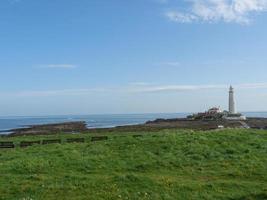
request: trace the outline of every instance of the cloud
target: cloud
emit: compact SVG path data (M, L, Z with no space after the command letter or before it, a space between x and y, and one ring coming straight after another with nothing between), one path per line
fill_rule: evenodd
M253 83L251 84L242 84L236 85L236 88L241 89L267 89L267 83Z
M159 86L153 86L140 88L136 91L143 92L149 92L153 93L162 92L171 92L188 91L198 90L209 89L224 89L228 87L228 85L161 85Z
M227 89L229 88L229 84L215 84L211 85L156 85L141 87L135 89L136 92L152 93L167 92L172 92L191 91L206 90L223 89ZM245 84L240 84L234 85L234 88L237 89L267 89L267 83L251 83L253 84L247 83L243 83Z
M184 23L190 23L194 21L197 21L198 18L194 15L192 14L188 14L182 13L175 11L169 11L166 13L166 17L170 20L175 22Z
M71 96L93 95L98 94L113 94L117 93L124 94L147 93L151 93L174 92L180 92L187 91L189 92L205 90L213 90L220 89L227 90L230 85L228 84L221 84L199 85L156 85L151 83L136 82L138 83L130 83L129 85L116 87L89 88L65 89L56 90L24 91L12 92L6 93L0 92L0 97L14 97L18 98L23 97L49 97L62 96L66 97ZM239 90L244 89L267 89L267 83L246 83L242 84L238 84L234 85L234 88Z
M179 62L163 62L158 64L161 66L164 66L177 67L181 65L181 63Z
M73 69L78 67L76 65L68 64L50 64L48 65L43 65L40 67L45 68L53 68L56 69L54 68L65 69Z
M264 12L267 10L267 0L186 0L187 4L189 4L188 12L183 12L175 10L167 11L165 14L168 19L175 22L181 23L204 22L212 23L216 22L220 22L244 24L250 24L252 20L251 18L253 14Z

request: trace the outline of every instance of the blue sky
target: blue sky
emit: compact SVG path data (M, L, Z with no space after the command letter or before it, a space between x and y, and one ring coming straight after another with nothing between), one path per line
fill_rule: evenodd
M266 78L267 70L267 36L267 0L190 0L137 0L133 1L117 0L78 0L1 0L0 5L0 115L39 115L125 113L191 112L204 110L211 106L220 106L226 110L228 86L232 83L236 89L236 96L239 111L267 111L267 82Z

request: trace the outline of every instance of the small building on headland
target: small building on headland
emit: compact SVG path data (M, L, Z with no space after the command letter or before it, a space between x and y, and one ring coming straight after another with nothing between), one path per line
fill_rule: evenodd
M245 116L240 113L236 112L235 104L234 89L231 85L230 87L229 92L229 107L228 111L223 111L219 108L221 107L214 107L202 113L198 113L188 116L189 119L198 120L216 120L220 119L231 120L246 120L246 116Z

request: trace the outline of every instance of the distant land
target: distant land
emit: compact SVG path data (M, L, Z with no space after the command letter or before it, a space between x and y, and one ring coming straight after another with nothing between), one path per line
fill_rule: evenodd
M107 128L88 128L85 121L65 122L61 123L57 123L38 125L33 125L28 127L8 130L9 134L6 136L13 136L36 135L48 135L62 133L72 134L83 133L108 132L117 132L126 131L124 132L133 131L156 131L166 129L180 129L203 130L210 130L226 128L256 129L267 130L267 118L248 118L245 120L228 120L224 119L212 120L202 120L204 119L196 120L188 118L173 118L171 119L158 119L146 122L142 124L130 125L118 126Z

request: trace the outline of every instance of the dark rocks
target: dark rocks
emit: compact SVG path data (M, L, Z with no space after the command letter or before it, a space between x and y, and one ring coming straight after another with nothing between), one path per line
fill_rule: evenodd
M208 130L217 129L218 127L231 128L244 128L244 124L248 125L246 126L248 127L258 129L265 129L266 131L267 125L267 118L247 118L247 120L240 121L238 120L227 120L223 119L213 120L200 120L186 119L179 118L175 119L158 119L154 121L150 121L145 124L145 126L149 127L166 128L178 128L185 129L204 130Z
M66 133L83 132L88 130L85 122L68 122L64 123L49 124L41 125L37 125L29 126L28 128L24 128L11 130L13 132L8 136L13 136L32 135L45 135L61 133Z
M247 118L246 122L248 125L249 126L252 128L258 129L262 129L267 130L267 118Z
M204 130L211 130L221 128L249 128L267 130L267 118L247 118L247 120L240 121L238 120L228 120L224 119L210 120L197 120L185 118L178 118L174 119L158 119L153 121L149 121L144 124L124 126L122 126L111 128L106 128L88 129L85 122L72 122L52 124L40 125L29 126L28 128L24 128L12 130L13 133L7 136L39 135L45 135L63 133L69 133L71 134L85 132L89 133L116 132L129 132L152 131L159 131L163 129L181 129ZM95 138L96 141L102 139L104 138Z

